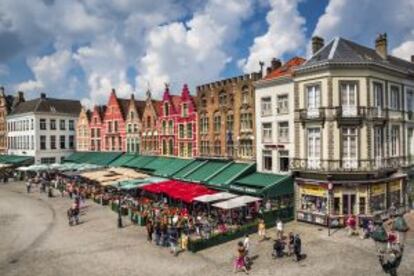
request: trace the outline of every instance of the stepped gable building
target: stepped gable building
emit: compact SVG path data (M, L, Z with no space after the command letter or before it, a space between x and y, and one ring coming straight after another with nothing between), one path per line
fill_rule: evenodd
M91 116L89 125L90 129L90 151L103 151L102 143L102 132L104 115L106 110L106 105L101 105L103 106L94 106L92 113L91 111Z
M271 60L271 66L267 68L267 72L263 79L254 83L256 90L255 94L256 110L256 139L257 171L262 172L285 174L290 173L290 162L295 155L294 148L294 91L293 70L297 67L305 62L305 58L295 57L282 64L278 59Z
M90 111L84 107L82 107L80 112L79 115L76 127L76 150L79 151L89 151L91 150L90 143L90 138L91 140L90 134L91 130L90 126L91 116L92 115Z
M129 99L121 99L117 97L115 89L112 89L110 96L107 103L107 107L104 113L102 126L101 130L102 138L102 151L109 151L122 152L126 151L126 123L127 113L129 105Z
M76 100L72 100L49 98L43 92L39 98L19 103L15 107L7 117L7 124L8 154L33 156L36 164L48 164L60 162L75 150L75 136L76 132L75 127L81 108L80 102Z
M144 101L135 100L133 93L129 101L127 114L126 125L126 151L130 153L140 153L141 151L142 122L142 118L145 107L146 102Z
M291 169L295 173L296 203L297 219L323 225L329 222L333 225L343 224L348 215L357 215L361 220L379 214L385 216L390 206L404 207L407 202L407 175L413 174L414 156L414 57L410 62L388 54L386 34L381 34L377 38L373 49L361 45L343 38L335 38L325 46L322 38L316 37L312 39L313 56L294 71L294 106L295 110L294 125L294 156Z
M251 160L255 159L255 109L254 97L255 92L253 82L261 79L261 73L252 73L207 84L201 85L197 87L197 105L199 117L198 136L198 151L200 156L223 158L228 158L242 160Z
M145 106L142 117L142 146L142 154L149 155L158 155L161 153L159 143L159 130L160 128L158 119L162 112L162 102L152 99L151 91L148 89L146 97Z
M25 101L23 92L18 92L17 96L7 95L5 93L4 87L0 87L0 153L7 153L7 115L11 113L14 108L20 103Z
M192 157L197 156L197 110L195 104L194 97L190 95L190 92L187 85L185 84L180 95L171 95L167 84L166 86L161 104L163 105L158 120L158 124L161 128L159 133L161 150L161 154L169 156Z

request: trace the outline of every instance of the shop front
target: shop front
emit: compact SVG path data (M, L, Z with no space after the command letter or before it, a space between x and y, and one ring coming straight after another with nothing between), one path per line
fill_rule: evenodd
M344 226L348 217L352 215L356 216L360 225L367 219L371 219L376 215L381 215L383 219L387 218L389 209L392 205L397 209L403 209L405 205L403 196L405 177L392 178L369 182L368 181L360 182L355 181L339 182L334 181L331 185L327 182L296 181L296 214L297 220L327 226L329 223L331 227ZM331 186L331 190L327 189Z

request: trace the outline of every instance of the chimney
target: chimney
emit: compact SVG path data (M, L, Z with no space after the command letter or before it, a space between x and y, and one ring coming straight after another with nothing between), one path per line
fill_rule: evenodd
M271 61L271 69L274 70L278 69L282 65L280 60L275 58L274 57Z
M318 36L314 36L313 38L312 36L312 53L313 55L317 52L322 48L324 47L324 39Z
M414 55L411 55L411 62L414 63Z
M45 93L41 93L40 96L41 99L46 99L46 94ZM20 97L20 94L19 95Z
M388 58L387 57L387 34L385 33L381 34L378 34L378 35L375 41L375 49L378 55L379 55L384 59Z

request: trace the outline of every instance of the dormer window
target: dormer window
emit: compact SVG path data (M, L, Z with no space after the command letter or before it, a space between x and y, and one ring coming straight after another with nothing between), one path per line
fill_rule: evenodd
M166 103L164 105L164 112L165 116L168 116L169 114L169 105L170 104Z
M182 106L182 117L187 117L188 115L188 104L184 103Z

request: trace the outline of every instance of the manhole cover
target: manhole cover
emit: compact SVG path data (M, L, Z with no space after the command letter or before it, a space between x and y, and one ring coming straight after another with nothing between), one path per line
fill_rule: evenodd
M14 264L18 262L20 260L16 259L13 259L8 263L13 264Z

